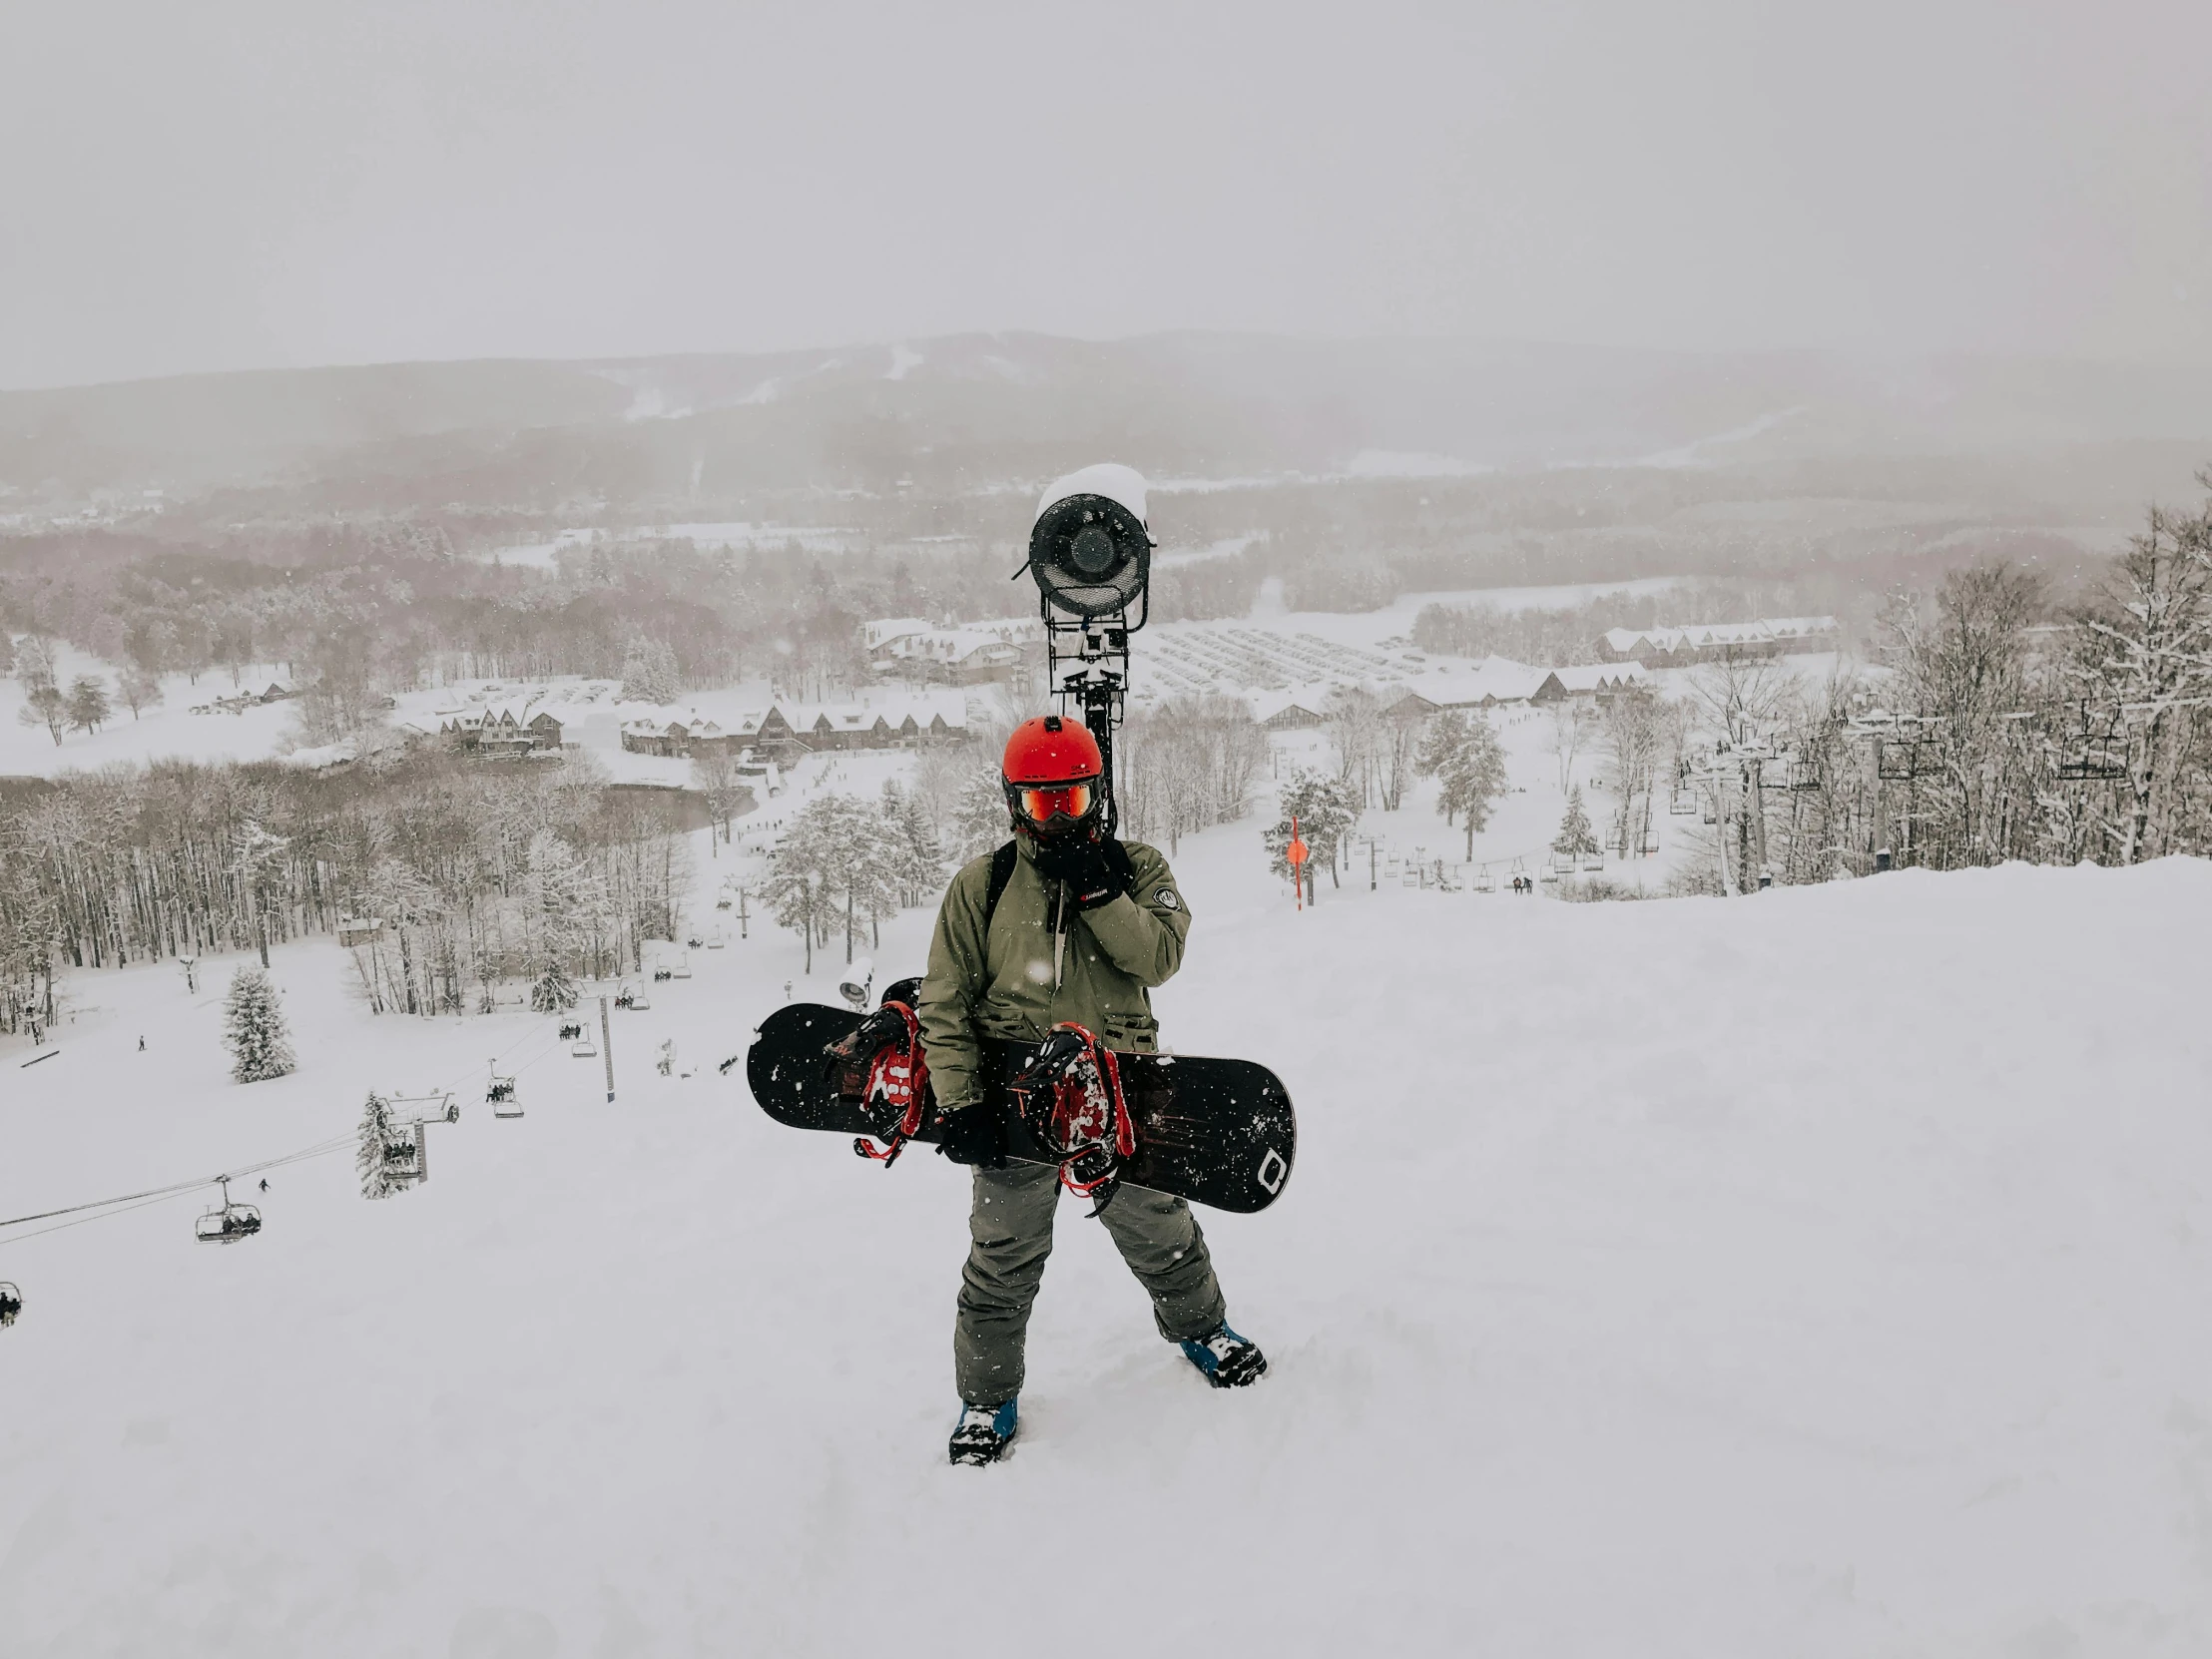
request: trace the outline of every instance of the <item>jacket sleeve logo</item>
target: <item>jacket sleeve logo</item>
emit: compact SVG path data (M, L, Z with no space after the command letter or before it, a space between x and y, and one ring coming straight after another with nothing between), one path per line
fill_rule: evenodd
M1157 906L1168 911L1174 911L1180 909L1180 899L1172 887L1164 886L1155 891L1154 901Z

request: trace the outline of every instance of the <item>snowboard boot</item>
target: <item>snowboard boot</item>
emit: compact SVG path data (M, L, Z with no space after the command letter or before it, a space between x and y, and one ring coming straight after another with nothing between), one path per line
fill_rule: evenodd
M949 1441L949 1456L951 1464L981 1466L998 1460L1015 1435L1017 1426L1017 1401L1011 1398L996 1405L965 1405Z
M1211 1385L1218 1388L1249 1385L1265 1374L1268 1363L1258 1346L1233 1331L1225 1322L1199 1339L1182 1341L1180 1346L1184 1354L1205 1377Z

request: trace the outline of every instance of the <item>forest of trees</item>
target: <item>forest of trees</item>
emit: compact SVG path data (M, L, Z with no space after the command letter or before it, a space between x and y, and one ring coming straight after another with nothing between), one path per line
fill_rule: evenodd
M870 679L858 624L874 615L986 616L1029 612L1034 592L1010 587L1001 561L959 552L915 563L869 554L810 554L799 550L701 551L687 541L584 543L562 552L554 571L500 565L460 554L437 525L379 521L259 528L180 541L112 530L70 531L0 539L0 630L28 660L5 667L48 702L40 711L58 744L92 706L72 686L56 686L49 641L62 641L118 667L113 696L135 712L159 695L158 675L227 676L235 687L249 667L273 664L301 697L302 737L324 744L370 720L385 694L454 680L582 675L615 679L656 701L672 701L682 690L764 675L798 698L826 698Z
M1713 663L1692 675L1701 727L1717 741L1689 744L1674 801L1713 824L1713 883L1732 889L1750 888L1763 870L1793 883L1889 865L1952 868L2006 861L2131 863L2169 853L2212 854L2212 502L2192 515L2155 510L2100 585L2076 603L2054 608L2039 577L1998 562L1953 573L1932 593L1896 593L1881 615L1875 667L1810 689L1772 662Z
M645 940L674 937L691 874L690 853L667 807L641 794L615 790L581 757L559 767L485 769L445 755L413 754L329 777L273 764L206 766L172 763L67 776L50 786L16 786L0 800L0 1030L51 1017L55 970L251 949L302 935L335 932L346 917L374 924L347 932L363 989L372 1009L453 1014L484 1005L499 981L539 979L550 963L583 976L641 970Z

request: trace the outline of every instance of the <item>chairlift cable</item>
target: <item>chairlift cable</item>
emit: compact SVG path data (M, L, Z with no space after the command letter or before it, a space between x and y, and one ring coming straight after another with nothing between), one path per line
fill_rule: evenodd
M91 1211L101 1211L179 1196L218 1182L223 1176L218 1175L184 1181L145 1191L0 1221L0 1229ZM334 1136L278 1157L248 1165L235 1166L221 1173L235 1179L258 1174L295 1162L332 1153L355 1143L357 1136L350 1132L342 1136Z

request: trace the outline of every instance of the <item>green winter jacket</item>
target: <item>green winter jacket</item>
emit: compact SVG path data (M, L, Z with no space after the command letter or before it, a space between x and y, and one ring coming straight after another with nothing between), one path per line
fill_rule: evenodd
M1171 977L1179 967L1191 918L1163 854L1147 844L1123 842L1134 873L1129 892L1087 912L1077 912L1062 883L1039 874L1027 838L1015 836L1019 856L992 918L987 942L981 935L991 856L975 858L953 877L940 908L917 1013L935 1096L942 1110L962 1109L980 1098L983 1039L1040 1042L1056 1023L1072 1021L1091 1029L1113 1050L1153 1051L1158 1031L1147 991Z

